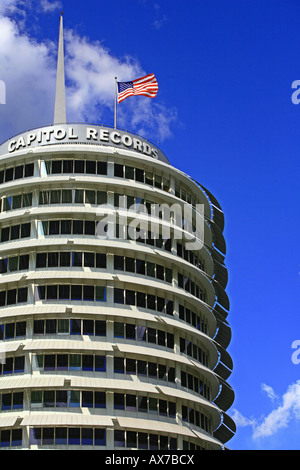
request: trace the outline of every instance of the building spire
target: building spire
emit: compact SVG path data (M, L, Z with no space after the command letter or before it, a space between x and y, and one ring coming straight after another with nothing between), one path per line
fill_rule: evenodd
M60 17L59 40L57 67L56 88L55 99L54 120L54 124L62 124L66 123L66 108L65 85L64 60L64 54L63 31L63 13L62 11Z

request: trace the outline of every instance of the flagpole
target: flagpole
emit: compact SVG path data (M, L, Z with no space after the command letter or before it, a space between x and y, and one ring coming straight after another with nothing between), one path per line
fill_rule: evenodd
M114 127L116 130L117 122L117 77L115 77L115 108L114 123Z

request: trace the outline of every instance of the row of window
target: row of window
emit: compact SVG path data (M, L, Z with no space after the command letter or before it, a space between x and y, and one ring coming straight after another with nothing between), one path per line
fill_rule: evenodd
M51 428L47 427L45 428L30 428L30 444L33 445L83 445L106 446L106 430L102 428L69 428L63 427ZM119 447L125 447L138 449L163 450L177 450L177 438L168 437L158 434L149 434L132 431L126 431L114 430L114 444ZM0 448L6 448L22 446L22 429L4 429L0 431ZM183 450L203 450L203 448L195 443L183 440Z
M189 356L197 360L203 364L208 367L208 356L200 347L188 340L184 338L180 337L180 352Z
M80 319L67 319L60 318L58 319L45 319L34 320L33 327L33 335L84 335L106 337L106 320ZM147 342L174 349L174 335L164 331L144 326L127 323L114 322L114 337ZM0 324L0 341L26 336L26 320L20 322L16 322ZM181 343L181 347L190 355L190 345Z
M29 223L22 223L24 224L19 224L11 226L9 226L1 228L1 242L5 242L15 240L17 240L21 238L29 238L31 234L31 224Z
M100 391L78 390L35 390L31 392L31 409L44 408L81 408L106 409L106 392ZM130 394L114 393L114 410L119 410L146 413L158 416L163 416L176 419L176 403L171 401L146 396ZM0 393L0 407L1 411L11 411L24 409L24 392ZM183 421L188 422L204 429L209 432L210 430L210 421L205 415L192 407L182 406L182 417Z
M16 209L24 208L33 206L32 205L32 193L22 193L24 194L19 194L12 196L7 196L3 197L0 201L0 212L8 211Z
M10 181L24 178L31 177L34 175L34 163L27 163L29 164L16 165L18 166L6 168L5 170L0 170L0 184L2 184Z
M173 315L173 301L157 296L151 294L147 294L142 292L138 292L131 290L118 288L114 288L114 303L119 304L135 306L143 308L147 308L149 310L153 310L171 315Z
M80 160L67 159L63 160L49 160L41 162L41 176L65 174L107 175L107 162L103 161L87 160ZM124 178L146 184L168 192L170 191L170 179L160 176L148 171L127 165L123 165L114 163L114 177ZM34 163L29 163L10 167L0 171L0 184L23 178L32 177L34 174ZM175 188L175 196L194 206L196 205L194 195L176 183Z
M186 371L181 371L181 386L188 389L189 390L193 391L207 399L210 400L210 387L203 382L197 377L196 377L191 374L184 372Z
M98 409L101 408L106 408L106 392L83 390L84 391L76 390L36 390L31 392L31 408L48 408L50 407L55 408L64 408L68 407L72 408L85 407Z
M57 428L48 427L44 428L30 428L30 444L39 446L60 445L73 445L106 446L106 430L101 428L65 428L59 427ZM177 450L177 439L159 434L153 434L131 431L114 430L114 447L125 447L145 450L149 449L154 450Z
M137 274L144 275L168 282L168 283L172 283L172 269L167 268L161 265L151 262L124 256L114 255L114 269L117 271L124 271Z
M24 373L25 367L25 356L16 356L14 357L5 357L5 360L3 365L0 361L0 376L3 375L22 373Z
M38 221L38 236L65 235L89 235L96 236L97 221L85 220L75 220L66 219L62 220ZM31 223L25 223L1 228L1 234L0 241L4 242L21 238L31 237ZM145 238L139 238L135 241L142 243L171 252L171 239L167 238L165 239L158 235L149 232ZM192 250L186 250L184 246L177 241L177 255L183 258L203 270L204 267L200 259L194 254ZM126 239L132 239L129 232L125 238ZM116 233L116 238L124 238L119 235L121 234ZM119 224L116 224L116 230L118 233Z
M67 159L65 160L49 160L41 162L41 176L46 176L52 174L74 174L101 175L107 175L107 162L103 161L87 160L79 160Z
M199 286L192 281L186 276L180 273L178 273L178 287L182 288L187 292L198 298L203 301L205 301L205 294Z
M5 291L0 291L0 307L18 304L21 303L26 303L28 299L28 288L26 287L24 288L20 288L12 289Z
M73 371L106 372L106 356L89 354L39 354L33 356L33 370L46 371ZM139 377L146 377L153 379L167 381L171 383L175 383L175 368L168 365L127 358L118 357L114 356L114 373L136 375ZM194 391L210 400L210 387L197 377L183 371L181 371L181 386L190 390ZM14 357L6 357L4 364L0 363L0 376L11 374L24 373L25 367L25 356L16 356Z
M53 445L73 445L106 446L106 430L102 428L75 428L59 427L55 428L51 427L46 427L44 428L30 428L30 445L46 446Z
M48 300L62 300L83 301L87 301L106 302L106 286L80 285L76 285L65 284L61 285L57 285L35 286L35 301Z
M5 430L0 430L0 448L7 447L11 447L22 446L22 429L3 429Z
M98 205L107 204L107 191L101 191L78 189L56 189L54 190L40 191L39 196L39 205L60 204L87 204Z
M114 325L114 338L125 338L131 340L143 341L162 346L172 349L174 349L174 334L170 333L157 329L144 326L131 324L127 323L115 322Z
M145 213L165 220L170 223L173 223L179 227L195 232L196 228L192 223L182 217L181 213L175 214L167 207L135 196L114 193L114 208L124 208L139 212ZM39 205L66 204L107 205L107 191L101 191L82 189L53 189L39 192ZM0 212L4 212L22 208L31 207L33 202L33 195L31 192L18 194L11 196L6 196L0 199Z
M203 320L200 316L193 312L188 308L180 304L179 307L179 318L183 321L193 326L207 335L208 331L207 322Z
M13 410L23 409L23 392L15 392L13 393L4 393L0 394L0 403L1 409L2 411Z
M43 268L66 267L85 267L105 269L106 267L106 253L80 252L59 252L57 251L55 252L36 253L36 268Z
M62 285L57 285L35 286L35 300L65 300L106 302L106 286L80 285L74 285L64 284ZM103 335L105 331L104 322L90 320L70 319L60 319L57 323L56 320L48 320L45 322L41 320L34 322L34 328L35 334L42 334L46 333L53 334L59 333L72 334L78 334ZM126 289L114 288L114 303L119 304L134 305L138 307L145 308L173 315L173 301L157 296L153 295ZM0 291L0 306L7 306L27 302L28 296L28 287L13 289L5 291ZM0 324L0 339L9 339L15 336L26 336L26 322L18 322L16 323ZM130 334L138 338L144 335L141 327L127 326L126 337ZM179 312L180 318L190 323L191 317L191 311L180 305ZM192 317L193 325L199 329L206 330L206 323L200 321L200 317L192 313ZM120 337L124 336L124 323L122 333L120 328L119 333ZM184 346L183 349L189 351L192 346ZM132 332L128 333L130 328L132 328Z
M59 334L72 335L82 335L97 336L106 337L106 320L74 319L66 319L58 318L60 319L34 320L34 324L33 333L35 335Z
M165 436L157 434L151 434L133 431L114 430L114 443L115 447L121 447L134 448L142 450L177 450L177 439L172 437Z
M106 372L106 356L102 355L84 354L38 354L33 357L33 369L43 371L78 371L101 372Z
M73 267L87 267L106 268L106 254L86 252L59 252L37 253L36 258L36 268ZM172 284L172 269L151 262L124 256L114 255L114 269L117 271L124 271L144 275L162 280ZM14 272L20 270L27 270L29 267L29 255L22 255L0 259L0 273L2 274L10 272ZM200 299L205 301L205 296L200 287L188 278L178 272L178 286L188 292Z

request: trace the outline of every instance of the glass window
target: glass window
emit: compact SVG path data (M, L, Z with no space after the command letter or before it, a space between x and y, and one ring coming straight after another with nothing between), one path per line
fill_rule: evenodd
M62 220L61 223L61 234L71 234L71 220Z
M106 175L107 173L107 162L103 162L99 161L97 163L97 174Z
M20 237L20 225L16 225L11 227L11 234L10 239L12 240L19 239Z
M72 407L80 407L80 391L71 390L73 391L69 391L69 406Z
M70 322L70 334L73 335L80 335L81 333L81 320L79 319L71 319Z
M84 266L87 267L94 267L95 265L95 254L93 253L85 252L84 255Z
M100 356L96 355L95 358L95 371L104 372L106 371L106 356Z
M117 164L115 162L114 167L114 176L117 177L122 177L123 179L124 175L124 169L123 165Z
M122 256L114 255L114 268L115 270L119 270L123 271L124 269L124 257Z
M138 396L138 411L141 412L148 412L147 397L139 396Z
M31 407L33 408L37 407L41 407L42 405L42 391L31 391Z
M95 323L95 335L98 336L106 336L106 321L96 320Z
M68 429L69 433L69 439L68 441L69 445L80 445L80 428L70 428Z
M148 435L145 433L138 432L138 449L148 449Z
M136 411L136 395L126 394L126 410L131 411Z
M83 320L83 334L85 335L89 335L93 336L94 334L94 321L92 320Z
M87 190L85 192L85 203L88 204L95 204L96 202L96 198L95 191Z
M73 173L73 160L63 160L63 173Z
M91 391L82 391L82 407L86 407L91 408L93 407L93 392Z
M65 428L57 427L55 430L55 444L58 445L66 445L67 443L67 428Z
M71 354L70 357L70 370L74 370L72 371L78 370L78 372L81 368L81 356L77 354Z
M116 322L114 322L114 337L120 338L124 338L124 323Z
M67 396L68 392L65 390L57 390L56 393L56 407L67 407ZM67 370L65 369L60 369L63 370Z
M58 354L57 357L57 370L61 371L64 370L68 370L68 355L66 354Z
M52 163L52 174L58 174L62 172L62 161L60 160L53 160Z
M99 268L106 268L106 254L98 253L96 253L96 267Z
M106 444L106 430L104 429L99 428L95 428L94 432L95 434L95 440L94 442L96 446L105 446Z
M45 390L44 393L44 403L43 403L45 407L54 407L55 401L55 391L53 390Z
M85 371L93 371L93 356L91 355L83 355L82 358L82 370Z
M104 392L97 392L96 390L95 395L95 408L105 408L106 406L106 393Z
M125 301L126 305L135 305L135 291L131 290L126 290L125 293L126 299Z
M87 235L95 235L95 222L93 221L84 221L84 233Z
M135 325L133 324L127 324L125 325L126 331L126 338L129 339L134 339L135 341Z
M72 285L71 288L71 300L76 300L81 301L82 299L82 286L80 285Z
M68 300L70 297L70 286L68 285L59 285L59 300Z
M93 445L93 429L91 428L82 428L82 432L81 443L83 445Z
M72 266L75 267L82 267L82 253L80 252L72 252Z
M114 372L117 373L122 373L124 374L124 358L114 357Z
M49 428L47 427L42 429L42 441L43 445L53 445L54 443L54 428Z
M96 163L95 161L91 161L87 160L86 163L86 173L89 174L96 174Z
M83 234L83 221L81 220L74 220L73 223L73 234Z
M124 394L118 393L114 393L114 409L120 410L124 410L125 408L125 398Z
M75 173L84 173L84 161L82 160L75 160Z
M106 287L100 286L96 286L96 301L101 301L106 302Z
M25 164L25 169L24 176L26 177L30 177L34 175L34 163L28 163L30 164Z
M69 332L69 320L67 319L58 319L58 334L68 334Z
M60 267L69 267L70 265L70 261L71 255L70 257L70 252L60 252L60 264L59 262Z
M72 202L72 190L62 190L62 203L65 204L71 204Z

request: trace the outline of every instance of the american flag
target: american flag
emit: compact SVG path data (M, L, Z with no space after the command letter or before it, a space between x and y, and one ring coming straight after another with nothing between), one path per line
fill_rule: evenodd
M146 96L152 98L156 97L158 89L158 83L153 73L132 81L128 82L117 82L118 86L118 104L127 98L127 97L135 95L141 95Z

